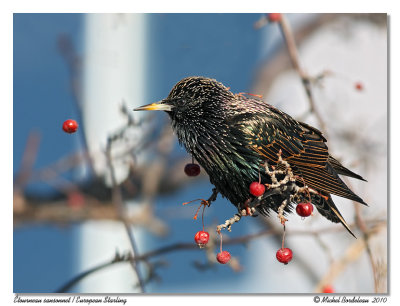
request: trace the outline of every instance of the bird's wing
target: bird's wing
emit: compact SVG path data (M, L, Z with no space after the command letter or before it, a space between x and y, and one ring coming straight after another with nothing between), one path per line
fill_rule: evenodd
M248 114L241 120L237 121L247 138L248 143L251 147L268 161L272 163L277 163L280 150L282 158L288 162L296 173L302 177L307 185L312 188L324 192L333 194L363 203L363 200L353 193L340 178L333 167L328 163L329 157L328 149L325 143L327 141L322 135L320 131L310 126L296 121L286 114L276 109L272 108L270 113L266 115L262 113L254 114Z

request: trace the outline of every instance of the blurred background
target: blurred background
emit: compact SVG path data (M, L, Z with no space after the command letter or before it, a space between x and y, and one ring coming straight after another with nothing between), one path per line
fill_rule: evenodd
M298 49L297 59L311 86L316 110L310 110L310 102L286 45L287 38L269 14L14 14L14 108L14 165L14 232L13 237L14 293L82 292L86 293L312 293L332 290L339 293L387 293L387 14L285 14L284 18ZM274 213L269 217L244 218L232 227L232 232L224 231L224 248L234 256L229 265L220 265L214 260L220 244L214 228L234 215L237 209L221 196L205 211L204 223L211 236L209 247L200 250L193 241L194 234L202 228L201 219L193 220L197 203L182 206L183 202L210 197L213 188L203 170L198 177L187 177L182 169L192 159L177 143L166 114L159 112L153 114L133 113L134 107L164 99L177 81L193 74L217 79L236 93L243 92L262 95L266 101L295 117L324 131L331 154L352 170L366 178L368 182L349 181L352 189L368 203L369 208L335 196L335 202L359 239L351 237L341 225L331 223L315 212L313 217L303 219L295 214L290 215L284 244L293 250L294 258L287 266L276 261L275 254L281 245L282 228ZM75 134L65 134L61 127L66 119L76 119L80 127ZM141 259L137 264L130 260L133 253Z

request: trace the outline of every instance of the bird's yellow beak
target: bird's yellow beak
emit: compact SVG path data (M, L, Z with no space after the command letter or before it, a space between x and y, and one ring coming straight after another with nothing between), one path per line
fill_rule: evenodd
M152 111L156 110L161 111L171 111L173 107L173 106L166 103L165 102L163 99L162 101L145 105L134 109L134 111Z

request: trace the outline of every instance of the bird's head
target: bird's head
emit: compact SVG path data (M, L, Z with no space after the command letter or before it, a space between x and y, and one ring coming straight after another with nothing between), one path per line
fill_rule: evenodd
M178 82L172 89L167 98L155 103L145 105L135 109L135 111L154 110L160 110L165 111L170 115L172 119L177 119L191 117L192 114L196 116L202 115L209 107L214 114L216 108L228 98L232 98L234 95L221 83L213 79L202 77L187 77Z
M179 138L197 137L199 134L207 132L207 129L214 128L224 120L226 111L229 105L229 101L234 100L234 94L230 92L228 88L221 83L213 79L202 77L187 77L178 82L172 89L167 98L155 103L145 105L135 109L135 111L154 110L159 110L166 111L169 115L172 121L172 126L177 133Z

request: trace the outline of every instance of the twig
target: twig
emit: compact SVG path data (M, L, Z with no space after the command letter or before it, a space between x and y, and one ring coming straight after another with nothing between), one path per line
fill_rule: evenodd
M360 239L352 244L347 250L343 257L339 260L331 264L330 268L328 272L319 282L316 287L315 292L321 292L323 287L328 284L332 284L334 280L338 277L338 275L342 273L347 266L349 264L354 261L358 259L362 252L365 246L364 240Z
M280 28L283 36L285 40L291 61L293 66L298 73L300 77L308 98L311 113L315 114L319 124L320 128L325 135L327 135L326 130L326 125L321 115L317 109L315 103L312 93L311 84L311 79L304 71L301 67L298 54L297 48L293 34L289 23L287 19L283 13L280 22Z
M111 261L103 263L79 274L64 285L55 291L55 293L63 293L67 292L81 280L93 273L113 265L118 263L127 262L131 260L131 258L130 254L124 256L120 256L118 252L117 252L115 256Z
M366 246L366 251L368 255L371 265L373 274L374 282L374 287L375 293L378 293L378 274L377 269L373 255L369 241L370 237L370 233L367 231L365 222L361 216L360 209L360 204L354 202L356 214L356 223L363 235L363 240L364 238Z
M217 226L217 231L220 235L221 230L227 228L227 229L230 233L231 229L231 226L235 223L240 221L241 217L241 215L237 214L236 213L233 217L227 220L226 220L224 224L221 224Z
M370 237L370 232L369 232L366 224L361 214L360 208L360 204L354 201L352 201L355 209L355 211L356 219L355 217L357 227L359 228L363 235L362 239L363 238L365 242L365 247L371 264L374 280L374 287L375 293L378 293L378 274L377 269L370 245L369 241ZM352 188L353 190L351 182L346 178L344 178L344 180L351 190Z
M27 182L33 170L33 165L36 159L39 147L40 139L40 134L37 132L30 132L23 155L20 168L17 175L16 174L15 184L21 187Z
M113 200L115 204L116 208L118 214L120 219L123 223L129 238L130 243L134 256L137 256L138 252L134 236L129 224L124 216L122 195L121 190L119 185L117 185L113 164L112 165L111 153L112 139L108 137L106 151L106 156L108 164L110 170L111 178L113 189ZM130 260L132 267L135 272L138 279L140 289L143 294L145 291L144 284L140 274L140 272L137 266L136 261Z
M356 260L361 256L362 252L367 246L365 239L357 239L357 241L352 244L347 250L345 254L338 260L332 263L329 270L316 286L315 292L321 292L322 288L326 285L333 283L334 279L336 279L340 273L344 271L347 266L352 262ZM382 224L375 227L368 231L368 235L376 234L383 228Z
M285 52L281 52L282 47L278 44L272 54L268 54L268 57L264 59L264 63L260 65L255 82L252 89L252 92L260 94L261 93L265 96L269 91L275 77L281 72L287 70L292 66ZM325 25L343 16L342 14L317 14L314 18L310 19L299 27L295 27L294 38L297 44L301 43L319 29Z
M162 280L161 279L160 276L156 273L156 269L159 267L167 266L168 264L168 263L164 261L160 261L152 262L152 263L147 260L143 260L143 262L145 265L147 269L147 275L144 281L145 284L151 283L149 282L153 280L158 281Z
M77 152L70 155L64 156L52 164L46 166L32 173L30 180L32 181L41 180L50 180L57 176L61 173L65 172L76 166L80 165L81 163L89 161L89 154L85 150ZM49 173L48 169L54 170ZM51 175L48 174L51 173Z

